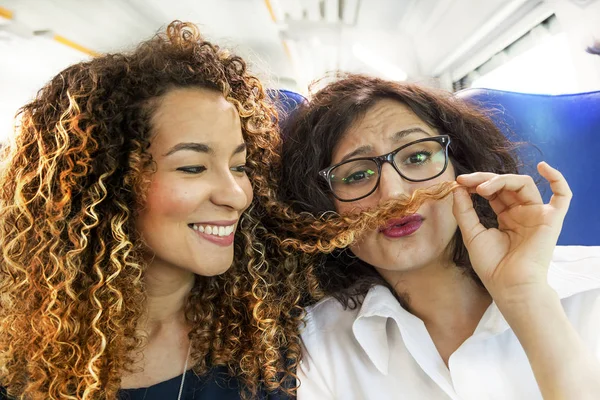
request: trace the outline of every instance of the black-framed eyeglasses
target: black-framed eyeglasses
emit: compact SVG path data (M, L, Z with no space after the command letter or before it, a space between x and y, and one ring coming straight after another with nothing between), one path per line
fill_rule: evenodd
M386 154L374 157L363 157L347 160L329 167L318 173L328 182L330 190L336 199L343 202L355 201L367 197L375 191L379 185L383 163L390 163L401 177L408 181L415 182L420 182L433 179L443 174L448 165L448 146L451 138L447 135L441 135L417 140L404 145Z

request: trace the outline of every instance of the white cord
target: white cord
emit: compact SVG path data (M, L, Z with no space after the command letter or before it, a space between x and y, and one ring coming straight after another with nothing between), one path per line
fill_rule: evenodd
M183 370L183 374L180 386L178 397L177 399L180 400L183 392L184 384L187 371L188 363L191 351L192 345L190 340L190 345L189 345L187 354Z

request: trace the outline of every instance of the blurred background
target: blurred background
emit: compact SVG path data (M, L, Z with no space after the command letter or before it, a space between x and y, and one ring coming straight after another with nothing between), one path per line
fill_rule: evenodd
M471 87L483 87L530 93L559 94L600 90L600 54L600 24L600 0L0 0L0 142L11 133L15 111L30 99L53 76L67 66L102 53L125 50L150 37L174 19L197 23L206 37L220 45L231 48L250 62L253 70L273 88L284 88L307 94L311 82L337 70L368 73L389 79L413 81L454 91Z

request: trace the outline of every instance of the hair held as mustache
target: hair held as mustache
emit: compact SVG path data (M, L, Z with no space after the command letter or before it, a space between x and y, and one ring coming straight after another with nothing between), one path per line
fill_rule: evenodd
M441 183L427 188L415 190L411 196L391 200L371 209L358 209L347 214L341 215L335 212L326 212L316 216L307 212L297 214L285 223L287 234L284 239L278 239L279 243L283 248L297 250L307 254L324 253L329 253L337 249L345 248L356 242L361 234L379 228L392 218L401 218L415 213L426 201L443 199L461 185L452 181Z

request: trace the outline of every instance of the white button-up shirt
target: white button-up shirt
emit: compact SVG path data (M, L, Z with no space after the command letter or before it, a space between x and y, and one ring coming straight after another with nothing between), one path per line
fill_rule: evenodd
M298 393L298 400L322 400L329 399L352 400L374 399L457 400L529 400L542 399L526 355L517 338L493 302L486 311L474 332L450 357L446 367L422 321L402 308L389 290L383 286L374 286L367 294L361 306L354 310L345 310L336 299L327 298L308 309L305 328L302 335L305 351L298 373L301 384ZM600 247L565 246L556 248L549 272L549 284L558 294L567 315L589 349L600 359Z

